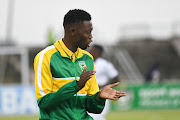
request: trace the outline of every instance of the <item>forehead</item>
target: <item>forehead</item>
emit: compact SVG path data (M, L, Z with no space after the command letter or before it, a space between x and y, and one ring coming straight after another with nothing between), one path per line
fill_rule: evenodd
M84 21L83 24L80 24L78 25L80 29L88 30L92 30L93 29L92 22L90 21Z

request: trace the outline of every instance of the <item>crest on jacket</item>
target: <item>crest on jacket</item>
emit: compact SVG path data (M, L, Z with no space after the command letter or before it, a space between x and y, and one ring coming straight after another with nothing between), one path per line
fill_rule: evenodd
M84 67L85 65L86 67L85 61L79 61L79 65L82 71L83 71Z

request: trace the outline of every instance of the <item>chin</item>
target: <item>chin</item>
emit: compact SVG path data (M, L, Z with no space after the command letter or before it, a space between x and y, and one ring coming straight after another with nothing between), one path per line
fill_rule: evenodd
M88 49L87 48L87 46L85 47L78 47L84 50Z

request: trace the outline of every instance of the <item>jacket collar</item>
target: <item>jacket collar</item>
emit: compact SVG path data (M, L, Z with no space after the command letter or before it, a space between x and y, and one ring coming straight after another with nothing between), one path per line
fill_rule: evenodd
M76 57L76 59L81 58L83 55L82 51L84 51L82 49L78 48L76 52L74 53L70 50L67 48L62 39L64 38L60 39L62 40L57 40L55 44L54 44L58 51L60 52L61 56L66 57L70 59L73 58L73 53Z

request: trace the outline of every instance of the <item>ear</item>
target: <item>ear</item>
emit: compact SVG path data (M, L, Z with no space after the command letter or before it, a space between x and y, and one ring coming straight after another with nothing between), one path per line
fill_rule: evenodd
M72 27L71 26L70 31L72 36L74 37L75 36L76 28Z

